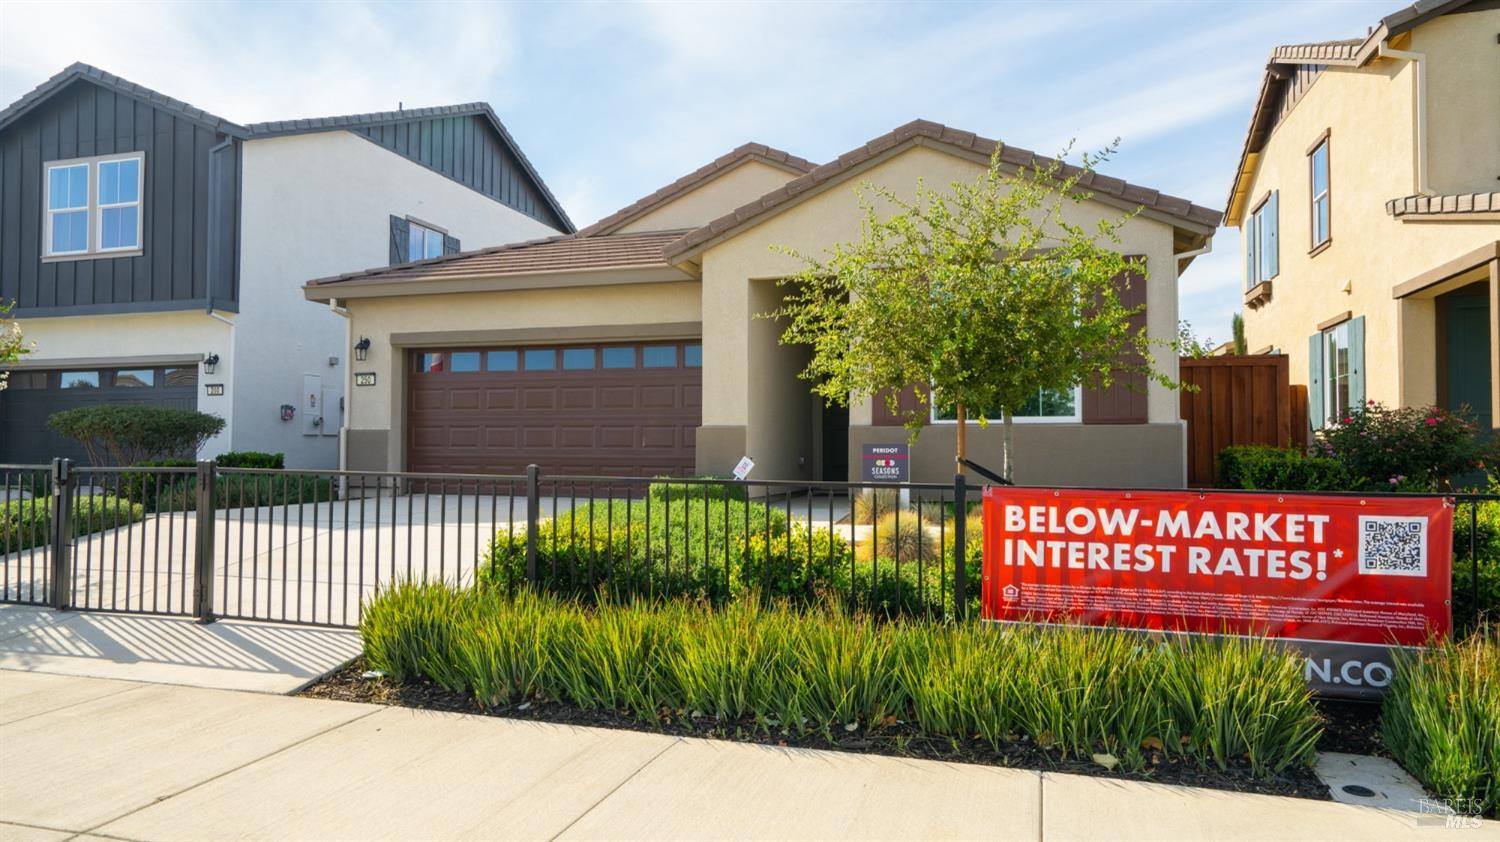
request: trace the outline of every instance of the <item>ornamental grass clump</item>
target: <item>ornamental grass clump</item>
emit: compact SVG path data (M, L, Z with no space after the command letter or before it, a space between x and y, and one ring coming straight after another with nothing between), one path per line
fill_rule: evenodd
M875 734L898 727L902 736L940 737L961 744L979 739L1000 755L1040 750L1045 757L1137 769L1149 767L1154 752L1221 768L1245 767L1264 777L1310 762L1321 725L1295 656L1264 640L1202 637L1158 641L1137 633L1078 627L1009 626L912 618L883 621L830 604L820 607L747 601L716 607L702 600L622 603L604 597L592 605L523 589L512 597L503 587L406 584L384 591L367 605L361 626L369 664L399 682L424 678L471 696L482 709L546 700L623 714L646 724L713 722L716 729L796 737L817 734L834 743L849 733Z
M1455 808L1493 815L1500 809L1500 628L1491 627L1457 643L1447 640L1436 642L1426 651L1397 651L1392 682L1381 712L1380 734L1399 763L1440 797L1453 800Z

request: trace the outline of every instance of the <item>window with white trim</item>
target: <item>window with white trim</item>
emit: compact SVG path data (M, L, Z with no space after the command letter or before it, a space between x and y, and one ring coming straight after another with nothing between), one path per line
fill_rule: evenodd
M143 245L144 152L124 153L45 163L45 195L44 257L88 257L140 252Z
M1039 388L1033 397L1011 412L1013 421L1020 423L1056 423L1077 422L1081 420L1081 387L1060 390ZM931 420L935 423L956 423L956 412L953 406L936 399L931 402ZM969 420L975 421L982 413L988 422L1000 422L1004 419L998 410L980 413L970 409L966 414Z
M1323 405L1326 424L1339 424L1348 416L1351 409L1350 338L1349 333L1350 323L1346 321L1323 332Z
M413 261L442 256L444 232L425 226L414 221L409 221L408 260Z

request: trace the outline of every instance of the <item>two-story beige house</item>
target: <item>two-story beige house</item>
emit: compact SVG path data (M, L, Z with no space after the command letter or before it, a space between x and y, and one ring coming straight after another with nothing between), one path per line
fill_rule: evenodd
M1380 20L1363 38L1276 47L1270 56L1228 202L1226 224L1240 227L1243 244L1246 345L1254 352L1278 351L1290 355L1293 381L1308 384L1311 425L1318 429L1369 399L1393 405L1467 407L1490 429L1500 414L1500 191L1500 4L1489 0L1424 0Z

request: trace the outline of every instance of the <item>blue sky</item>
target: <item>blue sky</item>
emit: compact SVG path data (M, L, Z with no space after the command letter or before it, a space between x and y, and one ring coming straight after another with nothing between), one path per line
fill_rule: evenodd
M1217 208L1223 206L1267 55L1274 45L1359 36L1400 2L1120 2L981 3L656 3L50 3L0 5L0 99L8 103L74 60L82 60L240 123L482 100L491 103L578 225L587 224L747 141L763 142L815 161L827 160L913 118L924 117L1039 151L1056 152L1071 140L1093 149L1119 136L1123 147L1104 172ZM1199 333L1223 341L1239 298L1238 233L1225 229L1182 278L1181 311Z

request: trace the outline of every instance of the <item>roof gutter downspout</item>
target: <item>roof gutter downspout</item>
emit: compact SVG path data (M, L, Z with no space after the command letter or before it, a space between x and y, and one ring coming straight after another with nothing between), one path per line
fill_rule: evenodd
M1417 163L1416 192L1421 195L1432 195L1428 182L1427 149L1428 151L1426 110L1427 90L1427 76L1424 71L1425 53L1394 49L1389 46L1389 38L1380 42L1378 46L1378 55L1383 58L1408 61L1412 63L1416 88L1414 108L1417 134L1415 151Z

